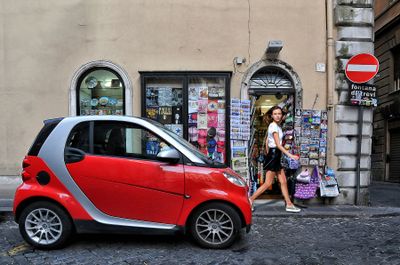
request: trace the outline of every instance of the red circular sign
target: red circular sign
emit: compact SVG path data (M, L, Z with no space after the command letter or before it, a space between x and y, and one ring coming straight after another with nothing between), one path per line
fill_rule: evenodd
M360 54L351 57L347 64L345 69L345 73L347 77L351 82L356 83L365 83L372 79L377 73L379 69L379 61L375 56L371 54L364 53Z

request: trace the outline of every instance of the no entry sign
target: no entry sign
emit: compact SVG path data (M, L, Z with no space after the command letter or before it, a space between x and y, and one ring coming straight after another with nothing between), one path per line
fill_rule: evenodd
M359 54L352 57L348 62L345 69L345 73L347 77L351 82L359 84L368 82L370 80L376 75L379 69L379 62L377 58L371 54L363 53L364 54Z

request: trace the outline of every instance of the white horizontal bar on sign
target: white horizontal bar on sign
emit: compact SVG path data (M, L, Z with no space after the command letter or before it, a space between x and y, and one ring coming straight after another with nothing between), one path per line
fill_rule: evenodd
M377 65L369 65L353 64L349 64L347 67L347 71L364 72L376 72L377 68Z

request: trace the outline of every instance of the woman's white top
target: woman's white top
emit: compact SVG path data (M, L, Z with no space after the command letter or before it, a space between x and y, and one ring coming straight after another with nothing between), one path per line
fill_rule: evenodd
M274 148L278 147L276 146L273 134L275 132L277 132L279 137L279 143L282 144L283 133L281 128L277 123L273 122L268 126L268 132L267 130L268 136L267 135L268 147L270 148Z

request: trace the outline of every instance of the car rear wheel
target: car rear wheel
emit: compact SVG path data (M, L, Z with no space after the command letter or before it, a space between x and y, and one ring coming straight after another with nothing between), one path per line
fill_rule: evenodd
M221 203L215 202L203 206L196 210L192 216L190 228L191 233L196 242L202 246L208 248L216 248L214 249L227 248L233 244L237 236L241 226L241 221L239 216L235 209L228 205Z
M19 219L19 225L20 233L27 242L33 246L42 249L55 249L64 246L71 237L73 229L71 220L67 213L61 208L55 204L50 202L41 201L33 203L27 206L22 212Z

